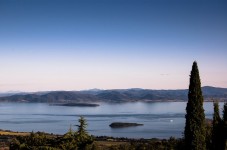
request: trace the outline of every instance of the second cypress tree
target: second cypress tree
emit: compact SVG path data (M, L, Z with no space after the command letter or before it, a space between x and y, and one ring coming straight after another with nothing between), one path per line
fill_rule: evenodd
M212 149L217 150L221 150L222 143L219 143L223 140L221 140L222 134L222 125L221 118L219 112L219 106L218 101L217 101L213 103L214 107L213 121L212 123L213 127L212 132Z
M222 129L221 134L221 149L227 149L226 145L227 133L227 104L225 101L223 108L224 106L223 111L223 115L222 124L221 128L222 126L221 131Z
M206 141L205 136L206 138L205 125L205 116L203 106L203 98L199 73L197 62L194 62L192 68L190 77L190 81L188 95L188 102L186 108L186 116L185 114L186 122L184 134L185 142L185 149L192 150L205 150L206 148Z

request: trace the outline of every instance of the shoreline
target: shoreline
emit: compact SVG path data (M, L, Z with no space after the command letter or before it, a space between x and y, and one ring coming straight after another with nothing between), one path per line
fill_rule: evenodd
M95 140L96 141L126 141L124 142L133 141L142 141L157 140L170 139L168 138L134 138L120 137L104 136L99 136L91 135ZM0 140L2 136L3 137L8 137L6 136L11 137L24 136L28 136L33 132L24 132L16 131L6 130L0 129ZM33 133L37 133L40 132L45 134L48 135L56 136L57 137L65 135L63 134L55 134L46 132L45 132L38 131Z

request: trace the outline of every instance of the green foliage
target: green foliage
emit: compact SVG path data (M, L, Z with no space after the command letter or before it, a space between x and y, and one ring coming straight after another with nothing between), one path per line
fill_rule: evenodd
M69 132L66 133L61 140L61 143L59 147L63 150L73 150L77 149L77 144L76 140L74 136L74 132L71 130L71 126Z
M80 135L87 135L87 131L86 130L87 125L86 121L82 115L79 120L78 120L80 124L76 126L78 127L78 129L77 134Z
M219 112L219 106L218 101L217 101L213 103L214 107L213 121L212 124L213 128L212 129L212 149L215 150L219 150L223 148L221 148L222 146L222 131L223 127L222 126L222 122Z
M86 128L87 124L85 119L82 116L79 120L78 131L76 132L72 131L71 126L68 132L63 136L55 136L40 132L35 133L33 132L28 136L20 136L15 139L13 139L10 145L10 149L15 150L87 150L87 148L91 149L91 145L93 142L93 138L87 133Z
M219 123L220 125L221 119L219 111L219 105L218 101L214 101L216 102L213 102L214 109L213 120L213 127L218 125Z
M93 139L88 133L86 130L87 124L85 119L83 118L85 117L80 117L79 121L79 125L77 125L78 129L76 132L73 132L71 125L69 131L64 135L61 141L60 148L64 150L73 150L77 149L81 150L85 150L86 148L87 147L93 143Z
M90 150L99 150L98 146L96 145L98 144L93 143L90 148ZM88 149L89 149L89 148L88 147Z
M224 104L223 113L223 120L224 124L227 124L227 103Z
M93 138L89 135L88 134L86 130L87 124L85 119L83 119L85 118L81 116L79 120L79 122L80 124L76 126L78 126L78 130L75 134L75 138L79 149L85 149L87 145L92 144L93 140Z
M59 148L55 146L57 142L55 141L55 137L52 136L41 132L36 132L38 133L30 132L32 133L28 136L20 136L15 139L13 139L10 145L10 149L15 150L59 150Z
M74 139L74 133L76 132L72 132L72 134L68 132L62 137L52 137L48 135L46 135L47 140L46 145L40 145L32 146L25 142L27 141L25 140L32 139L32 137L36 137L40 138L44 136L40 134L41 133L32 133L34 134L27 137L22 137L15 139L11 142L15 144L13 145L12 143L10 149L15 150L183 150L183 142L185 142L181 139L176 139L172 137L171 138L167 140L165 139L161 140L157 139L145 140L132 140L130 143L130 139L128 142L123 142L119 144L108 145L103 147L101 143L99 146L98 142L96 142L92 144L88 144L83 148L79 148L76 139ZM41 135L41 137L37 137L40 136ZM36 142L38 141L33 141Z
M222 133L221 136L222 149L227 149L226 138L227 140L227 103L224 104L223 112L222 127L221 125L222 129L221 128L222 132L220 133Z
M206 149L208 150L212 150L212 124L209 122L207 122L206 125Z
M135 141L131 141L131 143L122 144L118 145L113 145L108 148L105 148L105 150L182 150L184 149L183 144L183 140L181 139L176 139L172 137L170 139L166 140L167 139L159 140L159 139L147 141L139 141L141 140Z
M14 150L18 150L20 148L20 144L21 145L19 140L15 138L13 139L12 140L10 145L10 149Z
M186 116L185 114L186 122L184 134L185 142L185 149L192 150L205 150L206 148L206 142L205 137L206 139L205 120L205 116L203 106L203 98L199 73L198 67L196 62L194 62L192 68L190 77L190 81L188 95L188 102L186 108Z

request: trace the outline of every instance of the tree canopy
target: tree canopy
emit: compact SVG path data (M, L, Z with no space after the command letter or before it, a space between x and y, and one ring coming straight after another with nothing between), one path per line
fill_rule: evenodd
M205 117L203 106L203 98L200 79L198 65L197 67L197 62L193 62L193 64L190 76L190 81L188 95L188 100L186 108L186 116L185 114L186 122L184 134L185 142L185 149L192 150L205 150L206 148L206 142Z

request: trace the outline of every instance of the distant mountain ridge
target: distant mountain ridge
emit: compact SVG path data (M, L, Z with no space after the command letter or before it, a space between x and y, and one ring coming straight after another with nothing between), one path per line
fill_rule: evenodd
M9 96L4 96L0 97L0 102L6 101L9 102L19 102L23 101L28 102L43 102L48 103L71 102L111 102L116 103L121 102L125 102L148 101L186 101L187 99L188 90L184 89L178 90L161 90L139 89L135 88L133 89L125 89L105 90L101 90L97 89L82 91L56 91L44 92L16 94ZM206 87L202 87L203 95L205 100L217 99L222 100L227 100L227 88L220 88L208 86L204 86Z

